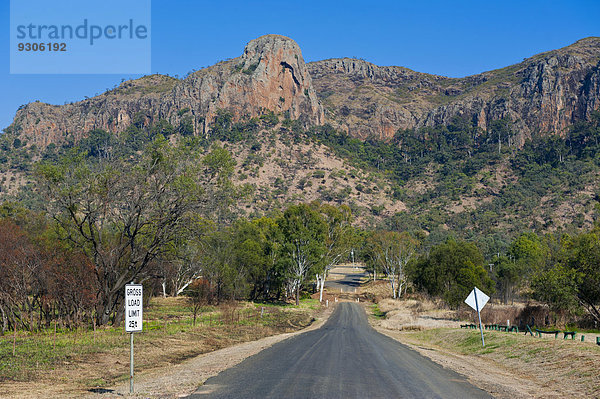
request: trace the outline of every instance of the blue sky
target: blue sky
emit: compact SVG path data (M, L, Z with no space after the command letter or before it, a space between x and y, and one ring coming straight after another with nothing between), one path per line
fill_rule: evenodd
M152 72L182 76L191 70L211 65L220 60L239 56L247 42L264 34L274 33L289 36L299 43L306 61L338 57L359 57L380 65L400 65L422 72L460 77L510 65L535 54L568 45L584 37L600 35L600 0L543 1L492 1L488 0L468 1L326 1L247 1L152 0ZM79 100L102 92L125 79L135 78L140 75L9 75L9 0L0 0L0 19L5 27L0 32L0 50L5 56L0 67L0 130L10 125L18 106L36 100L57 104Z

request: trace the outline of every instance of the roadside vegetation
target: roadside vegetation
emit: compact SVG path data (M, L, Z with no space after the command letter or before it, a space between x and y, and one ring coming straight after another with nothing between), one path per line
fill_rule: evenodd
M474 311L463 308L452 309L439 298L428 298L418 294L412 294L400 301L392 299L385 289L385 282L369 282L362 290L363 294L378 303L369 307L370 321L377 330L411 347L425 356L442 365L468 377L469 381L499 398L526 397L594 397L600 386L600 380L595 368L600 359L600 347L595 343L599 331L569 327L569 331L578 331L574 339L563 340L563 334L539 337L527 336L521 328L520 333L489 330L484 330L485 344L483 348L479 330L459 327L465 324L476 323L477 317ZM512 325L518 323L515 318L519 314L535 315L540 320L544 321L544 307L536 303L507 305L488 303L482 312L483 324L505 324L508 319ZM564 326L542 326L544 330L564 329ZM585 335L585 341L581 342L581 335Z
M185 297L170 298L154 297L144 309L144 330L135 334L136 358L136 370L141 371L178 363L188 358L238 343L255 340L270 335L298 330L311 324L321 307L317 300L310 299L302 300L299 306L284 304L263 304L247 302L229 302L218 305L207 305L202 308L195 323L191 312L189 299ZM50 379L50 375L59 375L63 379L73 379L72 386L87 387L99 387L125 381L128 377L129 336L120 325L93 328L82 326L68 329L59 325L33 332L20 331L0 337L0 381L25 381Z
M544 308L540 314L523 313L514 322L545 327L550 325L592 328L600 322L600 227L592 210L586 208L580 224L563 229L528 220L542 200L553 201L549 192L571 193L588 188L590 176L598 172L599 119L572 127L566 137L535 138L517 151L517 138L509 120L497 121L484 133L469 121L457 119L452 125L400 132L392 143L354 140L328 126L305 130L301 123L270 113L236 123L226 111L218 112L210 137L195 137L186 117L177 127L162 119L151 125L143 114L137 115L130 127L119 137L97 129L80 142L48 147L39 159L31 158L27 168L35 172L35 185L27 187L20 201L4 203L0 208L0 334L4 379L26 379L32 369L71 361L71 353L81 357L122 346L123 287L131 281L143 284L150 308L147 330L148 344L156 337L211 331L213 317L231 321L233 335L253 326L245 316L257 310L250 303L262 303L266 309L301 305L333 267L348 260L363 262L372 278L383 280L387 295L396 300L412 295L434 299L438 305L455 312L475 285L500 302L529 301ZM347 201L349 193L329 198L333 202L271 201L268 209L255 208L249 216L244 210L254 189L235 175L236 162L228 146L236 142L250 148L244 163L249 174L259 175L260 147L279 138L287 143L324 143L356 166L335 175L346 180L358 167L393 180L394 188L379 186L375 178L359 190L362 196L383 190L389 197L408 202L416 211L411 214L400 212L381 223L357 223L357 208ZM495 186L491 202L483 202L477 211L453 215L439 210L477 189L493 168L508 167L511 183ZM328 190L324 182L332 176L321 169L312 171L298 190L313 184L322 184L321 194ZM425 190L409 190L414 181L428 178L430 172L436 176ZM181 302L170 315L168 300L182 297L188 315L179 317ZM280 129L268 139L259 142L255 133ZM273 189L283 191L290 189L283 179L275 180ZM2 137L5 146L22 148L25 144ZM266 334L279 331L275 320ZM215 334L201 337L207 342L217 339ZM152 308L161 296L164 307ZM389 316L382 306L377 317ZM370 212L379 215L383 210L375 206Z
M437 329L410 331L394 334L402 342L435 350L450 356L463 355L467 356L480 367L484 367L486 371L481 371L495 377L495 383L512 386L505 376L512 375L526 378L533 387L512 387L521 390L509 395L497 395L501 397L511 397L528 394L537 397L559 393L573 397L596 397L600 384L600 378L597 372L597 365L600 361L600 347L575 341L550 338L537 338L520 334L492 331L485 331L485 347L482 347L479 331L459 329ZM484 386L490 382L477 373L468 372L472 381ZM458 364L453 364L453 368L459 369ZM441 358L435 358L443 363Z

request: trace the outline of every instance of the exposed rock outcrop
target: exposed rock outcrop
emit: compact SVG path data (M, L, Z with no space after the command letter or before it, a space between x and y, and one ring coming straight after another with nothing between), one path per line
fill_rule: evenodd
M134 122L150 124L164 118L177 127L184 119L196 135L207 134L219 109L228 110L236 120L270 111L281 113L310 125L329 122L356 137L390 139L401 129L450 123L457 115L469 118L485 130L494 119L511 118L518 132L517 141L521 143L534 133L562 133L566 127L579 120L589 119L593 111L600 109L600 37L583 39L570 46L531 57L516 65L463 78L451 78L416 72L402 67L380 67L365 61L347 58L326 60L305 64L298 46L291 38L275 35L267 35L251 41L241 56L195 72L181 80L166 76L153 75L127 82L101 95L72 104L57 106L37 102L26 105L18 111L10 131L24 135L28 142L42 147L67 140L76 141L98 127L118 134Z
M251 41L246 47L241 57L221 62L213 66L193 73L183 80L160 75L153 75L127 82L101 95L75 103L59 106L36 102L26 105L18 111L11 130L25 136L30 143L43 147L51 143L59 143L65 140L77 141L91 130L99 128L116 133L123 131L136 119L136 123L150 124L164 118L177 127L184 118L188 118L196 135L206 134L219 109L230 111L235 120L259 115L267 111L288 114L290 118L302 120L306 125L323 123L323 113L299 47L293 40L283 36L267 35Z
M474 120L481 128L486 129L491 121L506 117L515 122L521 143L534 132L549 133L561 133L568 126L581 119L588 119L593 111L600 107L599 83L600 79L600 38L587 38L565 48L534 56L518 64L501 69L463 78L450 78L420 73L399 67L380 67L362 60L350 59L333 59L309 63L309 69L316 89L325 107L326 118L352 135L364 138L370 136L389 139L400 129L450 123L455 116L465 116Z

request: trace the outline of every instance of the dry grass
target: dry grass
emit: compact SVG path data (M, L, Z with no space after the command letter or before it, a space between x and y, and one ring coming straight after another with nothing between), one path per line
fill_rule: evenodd
M539 338L512 333L484 331L486 346L482 348L479 330L459 329L460 320L475 321L476 315L469 311L450 311L441 303L421 298L398 300L380 299L373 313L372 323L381 332L409 345L414 349L433 360L466 376L476 385L500 398L528 397L537 398L560 398L565 397L600 398L600 374L596 371L600 361L600 348L595 343L595 334L585 333L585 342L580 341L580 333L574 341L546 336ZM531 315L526 310L533 307L522 304L508 306L490 303L482 313L483 322L505 324L507 319L512 322L524 314Z
M374 281L370 281L361 285L360 293L374 303L378 303L380 301L385 298L391 298L391 291L390 286L387 280L380 280Z
M479 331L472 330L444 329L397 333L397 338L404 342L420 347L424 347L438 351L436 357L445 357L440 362L452 368L452 356L466 356L473 362L479 362L480 366L486 366L478 372L471 370L471 374L467 374L475 383L487 380L490 384L490 375L496 374L494 384L512 386L514 381L524 378L530 382L503 391L518 390L509 395L496 395L500 397L533 397L539 398L554 397L566 397L597 398L600 392L600 375L597 368L600 363L600 347L591 343L584 343L566 340L542 339L520 334L486 331L485 336L486 346L482 348ZM481 374L488 374L484 378ZM496 388L499 392L504 390Z
M381 321L379 325L384 328L392 330L419 330L443 327L458 327L460 323L456 317L456 312L448 309L444 309L439 302L423 299L406 299L396 300L387 298L379 301L378 306L379 310L385 314L385 319Z
M317 301L311 300L302 301L301 307L256 305L247 303L235 307L231 304L205 308L196 326L192 325L191 314L183 298L155 298L154 304L147 309L144 332L135 334L136 373L143 373L166 369L193 357L244 342L253 341L272 335L299 330L311 324L320 308ZM32 335L20 337L17 343L17 356L12 357L12 338L7 336L0 339L4 368L0 378L0 397L80 397L82 392L114 385L127 380L129 372L129 336L122 331L122 327L97 330L95 341L91 332L80 331L76 340L73 333L59 334L57 347L64 350L44 363L29 361L53 351L53 336ZM265 306L264 318L260 318L260 309ZM69 352L67 357L62 352Z
M457 312L449 309L445 306L441 300L434 300L418 295L411 295L398 299L392 299L390 286L388 280L380 280L376 281L370 281L362 286L360 290L362 296L377 305L375 310L381 316L378 325L384 328L392 330L417 330L444 327L458 327L460 323Z
M519 324L523 315L527 305L522 303L516 303L513 305L505 305L492 303L488 303L481 312L482 323L487 324L506 324L507 320L510 321L511 325ZM464 306L459 309L457 316L461 320L468 321L474 323L478 321L477 314L473 309ZM543 319L543 317L536 313L537 319ZM524 324L531 324L528 320ZM528 314L532 312L527 312Z

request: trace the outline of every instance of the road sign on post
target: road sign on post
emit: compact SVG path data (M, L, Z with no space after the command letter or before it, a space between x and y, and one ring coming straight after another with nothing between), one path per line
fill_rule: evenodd
M125 286L125 330L130 333L130 393L133 393L134 389L133 381L134 373L134 332L142 331L143 325L143 285L131 283Z
M143 309L142 305L143 303L143 286L140 284L128 284L125 288L125 326L126 332L137 332L142 331Z
M484 293L476 287L472 291L467 298L465 299L465 303L475 310L477 311L479 322L479 326L481 334L482 346L486 346L485 345L482 326L480 312L482 308L486 305L490 298Z

